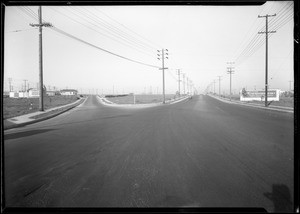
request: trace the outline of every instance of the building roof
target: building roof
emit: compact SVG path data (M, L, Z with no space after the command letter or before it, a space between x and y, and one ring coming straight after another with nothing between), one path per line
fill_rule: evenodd
M77 92L77 90L73 89L64 89L60 90L60 92Z

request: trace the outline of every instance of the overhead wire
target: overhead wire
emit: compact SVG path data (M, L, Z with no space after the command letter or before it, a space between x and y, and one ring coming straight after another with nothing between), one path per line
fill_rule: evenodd
M145 49L143 49L141 50L141 47L137 47L139 46L135 43L127 40L118 34L113 31L108 29L107 26L103 26L103 24L102 24L97 21L96 21L92 18L91 18L90 14L85 13L81 11L78 11L78 9L74 9L74 11L69 8L66 9L70 11L70 12L78 16L79 13L81 17L81 18L85 20L92 25L97 28L103 30L107 32L112 36L113 36L117 39L122 40L129 45L135 49L143 52L151 57L153 57L153 56L147 53ZM76 11L77 14L73 13ZM96 23L94 23L90 22L92 21Z
M32 30L36 30L38 28L32 28L28 29L22 29L5 32L7 33L11 33L20 32Z
M161 67L145 63L135 60L123 56L112 52L98 46L92 44L83 40L68 33L62 30L55 27L50 27L52 28L49 28L70 38L74 39L87 45L95 48L102 51L107 53L118 57L126 60L140 64L147 66L156 68L160 68Z
M256 34L248 44L247 46L242 52L236 59L237 64L242 64L240 63L244 60L242 58L250 57L254 52L255 52L264 44L265 40L260 35L260 37ZM282 13L277 13L279 14L277 19L270 24L270 28L273 28L275 24L276 27L280 26L279 27L279 28L273 30L278 30L282 25L278 24L280 23L283 24L283 25L287 23L286 21L290 19L284 16L289 13L291 4L286 4L284 7L284 9L281 9L280 12L282 11L286 11ZM269 33L268 38L272 36L272 34L270 34ZM263 30L263 27L260 29Z
M159 68L159 66L157 66L145 63L126 57L123 56L112 52L98 46L92 44L81 39L66 32L56 27L52 27L48 29L50 29L55 31L68 37L78 41L87 45L91 47L93 47L97 49L107 53L123 59L136 63L144 65L150 67ZM24 12L29 16L32 17L32 14L26 10L21 10Z
M117 33L127 39L135 43L136 44L140 45L141 47L146 48L152 51L154 48L154 50L156 49L143 42L139 39L138 39L127 33L117 27L116 27L111 23L98 16L98 15L92 12L92 10L87 10L86 8L82 8L80 9L84 10L90 14L94 16L95 19L100 21L111 30Z
M274 70L277 71L272 74L271 72L270 77L271 79L275 79L273 78L277 75L278 71L280 71L286 60L286 57L287 59L292 52L293 50L293 48L291 48L290 52L289 52L283 61L277 69Z
M247 46L242 52L236 59L237 59L246 53L248 53L246 52L250 50L248 49L251 49L254 44L258 42L257 41L259 38L256 32L260 28L260 30L263 30L263 27L260 27L258 25L257 30L255 30L254 36L250 42L249 42ZM286 4L280 11L280 12L288 6L288 4ZM263 23L263 20L260 22ZM262 9L261 12L259 13L262 13ZM257 18L256 21L258 20ZM237 61L239 60L235 60ZM273 6L274 8L274 5Z
M244 39L248 37L246 36L250 34L249 33L253 30L252 29L257 23L258 21L259 23L259 19L254 19L254 20L251 26L245 34L243 39L236 50L235 53L237 53L237 52L242 46L243 43L245 45L247 41L247 40ZM262 11L266 9L266 5L264 8L263 6L259 12L259 14L263 12ZM260 26L256 27L259 28L259 27ZM255 31L257 31L256 29ZM235 58L237 58L236 56Z
M108 15L102 11L100 10L96 10L101 13L113 21L129 31L133 33L142 39L148 42L149 46L151 43L151 47L155 49L162 49L162 46L158 44L153 43L153 42L146 38L140 35L124 25L116 20L112 18Z
M287 23L287 21L292 17L288 16L290 17L285 17L281 16L278 20L282 20L278 22L280 23L277 23L276 28L273 27L276 27L271 25L270 28L275 31L277 30L282 26ZM265 43L265 39L261 39L261 41L254 47L247 52L248 56L250 56L257 50ZM268 34L268 38L272 37L274 35L272 34ZM273 25L275 23L274 21ZM294 14L289 14L292 15ZM286 12L285 14L287 14ZM279 25L280 27L278 27ZM281 24L283 25L280 25Z
M134 49L139 52L152 57L149 53L148 55L148 53L136 48L137 47L131 46L129 45L119 41L120 40L115 39L108 35L103 33L92 27L90 27L90 26L78 21L78 20L75 19L65 14L53 9L54 8L49 7L49 8L58 13L60 13L60 14L65 16L77 23L98 33L103 36L115 41L121 44Z

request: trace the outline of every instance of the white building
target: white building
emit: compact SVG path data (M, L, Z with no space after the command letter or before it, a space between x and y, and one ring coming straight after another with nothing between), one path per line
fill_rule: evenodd
M240 101L264 101L265 99L265 90L251 90L253 91L243 89L243 90L240 91ZM268 101L279 101L280 90L278 89L268 89Z
M60 91L61 95L77 95L78 91L73 89L64 89Z

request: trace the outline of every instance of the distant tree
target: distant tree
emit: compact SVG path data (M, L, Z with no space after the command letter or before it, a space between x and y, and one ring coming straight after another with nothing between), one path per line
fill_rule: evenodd
M249 96L245 88L244 89L243 87L242 92L243 97L248 97Z

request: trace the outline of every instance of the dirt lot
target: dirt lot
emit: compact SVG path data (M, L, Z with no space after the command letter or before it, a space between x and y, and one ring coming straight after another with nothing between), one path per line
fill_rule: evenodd
M162 95L135 95L135 102L136 104L140 104L155 103L162 102ZM121 97L105 98L108 100L115 103L120 104L132 104L134 103L134 99L132 95L128 95L128 96ZM175 95L169 94L165 94L166 100L174 98Z
M39 110L39 98L3 98L3 119L6 119L26 114L35 112ZM46 96L44 99L44 106L45 110L51 108L68 104L74 102L78 99L80 99L76 96L64 96L59 95L55 96Z

